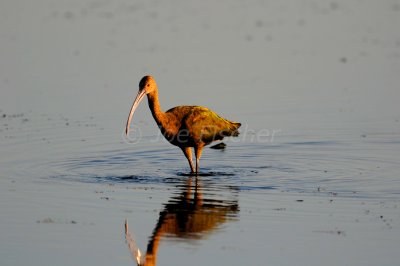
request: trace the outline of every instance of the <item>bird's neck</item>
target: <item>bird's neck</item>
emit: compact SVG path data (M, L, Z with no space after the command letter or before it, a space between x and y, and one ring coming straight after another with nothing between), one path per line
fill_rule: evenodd
M162 124L165 114L161 109L158 97L158 92L156 91L149 94L148 95L148 99L149 107L156 122L158 126L162 125Z

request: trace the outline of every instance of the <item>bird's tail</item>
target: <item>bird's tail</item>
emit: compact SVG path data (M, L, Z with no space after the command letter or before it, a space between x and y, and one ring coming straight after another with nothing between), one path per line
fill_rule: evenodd
M228 129L223 131L222 134L224 136L230 136L237 137L239 134L238 128L242 125L240 124L242 123L234 122L229 121L229 125Z

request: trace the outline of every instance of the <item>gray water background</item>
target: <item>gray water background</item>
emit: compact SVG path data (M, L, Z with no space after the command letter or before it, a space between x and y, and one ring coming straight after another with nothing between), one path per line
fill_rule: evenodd
M394 265L398 262L399 226L400 97L400 1L394 1L201 1L41 1L1 1L0 6L0 180L1 184L0 261L2 265L80 265L132 264L123 236L123 220L128 219L140 248L144 250L162 210L181 193L187 181L188 165L181 152L161 138L145 102L137 109L130 141L123 136L125 122L142 75L151 74L158 81L162 109L184 104L205 105L225 117L242 123L240 138L225 141L228 146L225 151L205 150L201 163L201 186L206 202L235 202L239 207L210 231L203 231L196 240L169 236L161 239L157 265L244 265L321 265L321 260L326 265Z

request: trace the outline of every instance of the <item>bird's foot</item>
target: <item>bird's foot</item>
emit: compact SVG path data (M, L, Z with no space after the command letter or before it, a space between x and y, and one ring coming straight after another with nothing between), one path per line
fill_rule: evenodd
M197 176L195 177L199 176L199 172L193 171L191 171L190 174L190 176Z

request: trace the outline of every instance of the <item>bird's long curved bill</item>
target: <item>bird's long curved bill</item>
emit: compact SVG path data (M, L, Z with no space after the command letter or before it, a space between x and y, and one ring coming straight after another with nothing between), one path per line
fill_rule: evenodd
M142 91L139 91L133 103L127 120L125 132L127 136L129 134L129 130L132 118L135 111L141 101L146 94L146 91L144 90L140 90Z

